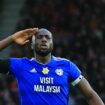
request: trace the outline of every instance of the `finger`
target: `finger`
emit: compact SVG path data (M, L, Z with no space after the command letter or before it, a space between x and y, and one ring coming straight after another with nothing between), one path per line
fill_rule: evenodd
M24 39L28 39L29 37L28 33L27 35L26 33L24 36Z
M34 34L29 35L27 34L24 35L24 40L28 39L34 35Z
M38 31L38 28L32 28L24 30L27 34L33 34Z
M31 36L35 34L37 31L38 33L38 28L33 28L30 32L29 36L30 34Z
M25 40L23 43L23 45L28 43L29 41L30 40Z
M28 35L28 37L26 36L26 38L29 38L34 35L35 35L35 34L38 30L38 28L32 28L24 30L25 31L25 35L23 36L27 35Z

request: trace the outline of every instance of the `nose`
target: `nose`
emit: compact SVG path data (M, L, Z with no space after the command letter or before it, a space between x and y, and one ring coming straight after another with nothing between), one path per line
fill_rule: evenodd
M43 41L47 42L47 39L44 35L42 38L42 42Z

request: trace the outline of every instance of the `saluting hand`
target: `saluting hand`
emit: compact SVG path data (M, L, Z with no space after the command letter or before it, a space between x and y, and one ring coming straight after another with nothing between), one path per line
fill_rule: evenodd
M12 37L13 41L14 41L18 44L23 45L27 43L28 41L29 43L29 38L35 34L38 30L38 28L31 28L23 30L17 32L12 35Z

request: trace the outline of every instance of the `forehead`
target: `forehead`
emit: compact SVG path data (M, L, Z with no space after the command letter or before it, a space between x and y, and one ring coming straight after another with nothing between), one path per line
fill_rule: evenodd
M49 30L45 29L39 29L37 33L36 32L36 36L40 36L41 35L42 36L47 35L51 37L52 37L52 34Z

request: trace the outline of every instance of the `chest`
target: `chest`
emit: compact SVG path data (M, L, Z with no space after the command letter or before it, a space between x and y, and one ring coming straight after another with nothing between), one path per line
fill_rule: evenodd
M33 85L35 84L48 85L61 85L59 86L63 85L67 85L68 83L68 73L67 73L65 68L63 67L58 67L60 66L56 67L55 66L51 67L45 66L38 67L40 66L30 66L32 67L28 67L27 70L24 66L23 71L22 75L23 74L21 78L23 78L20 80L24 80L29 83Z

